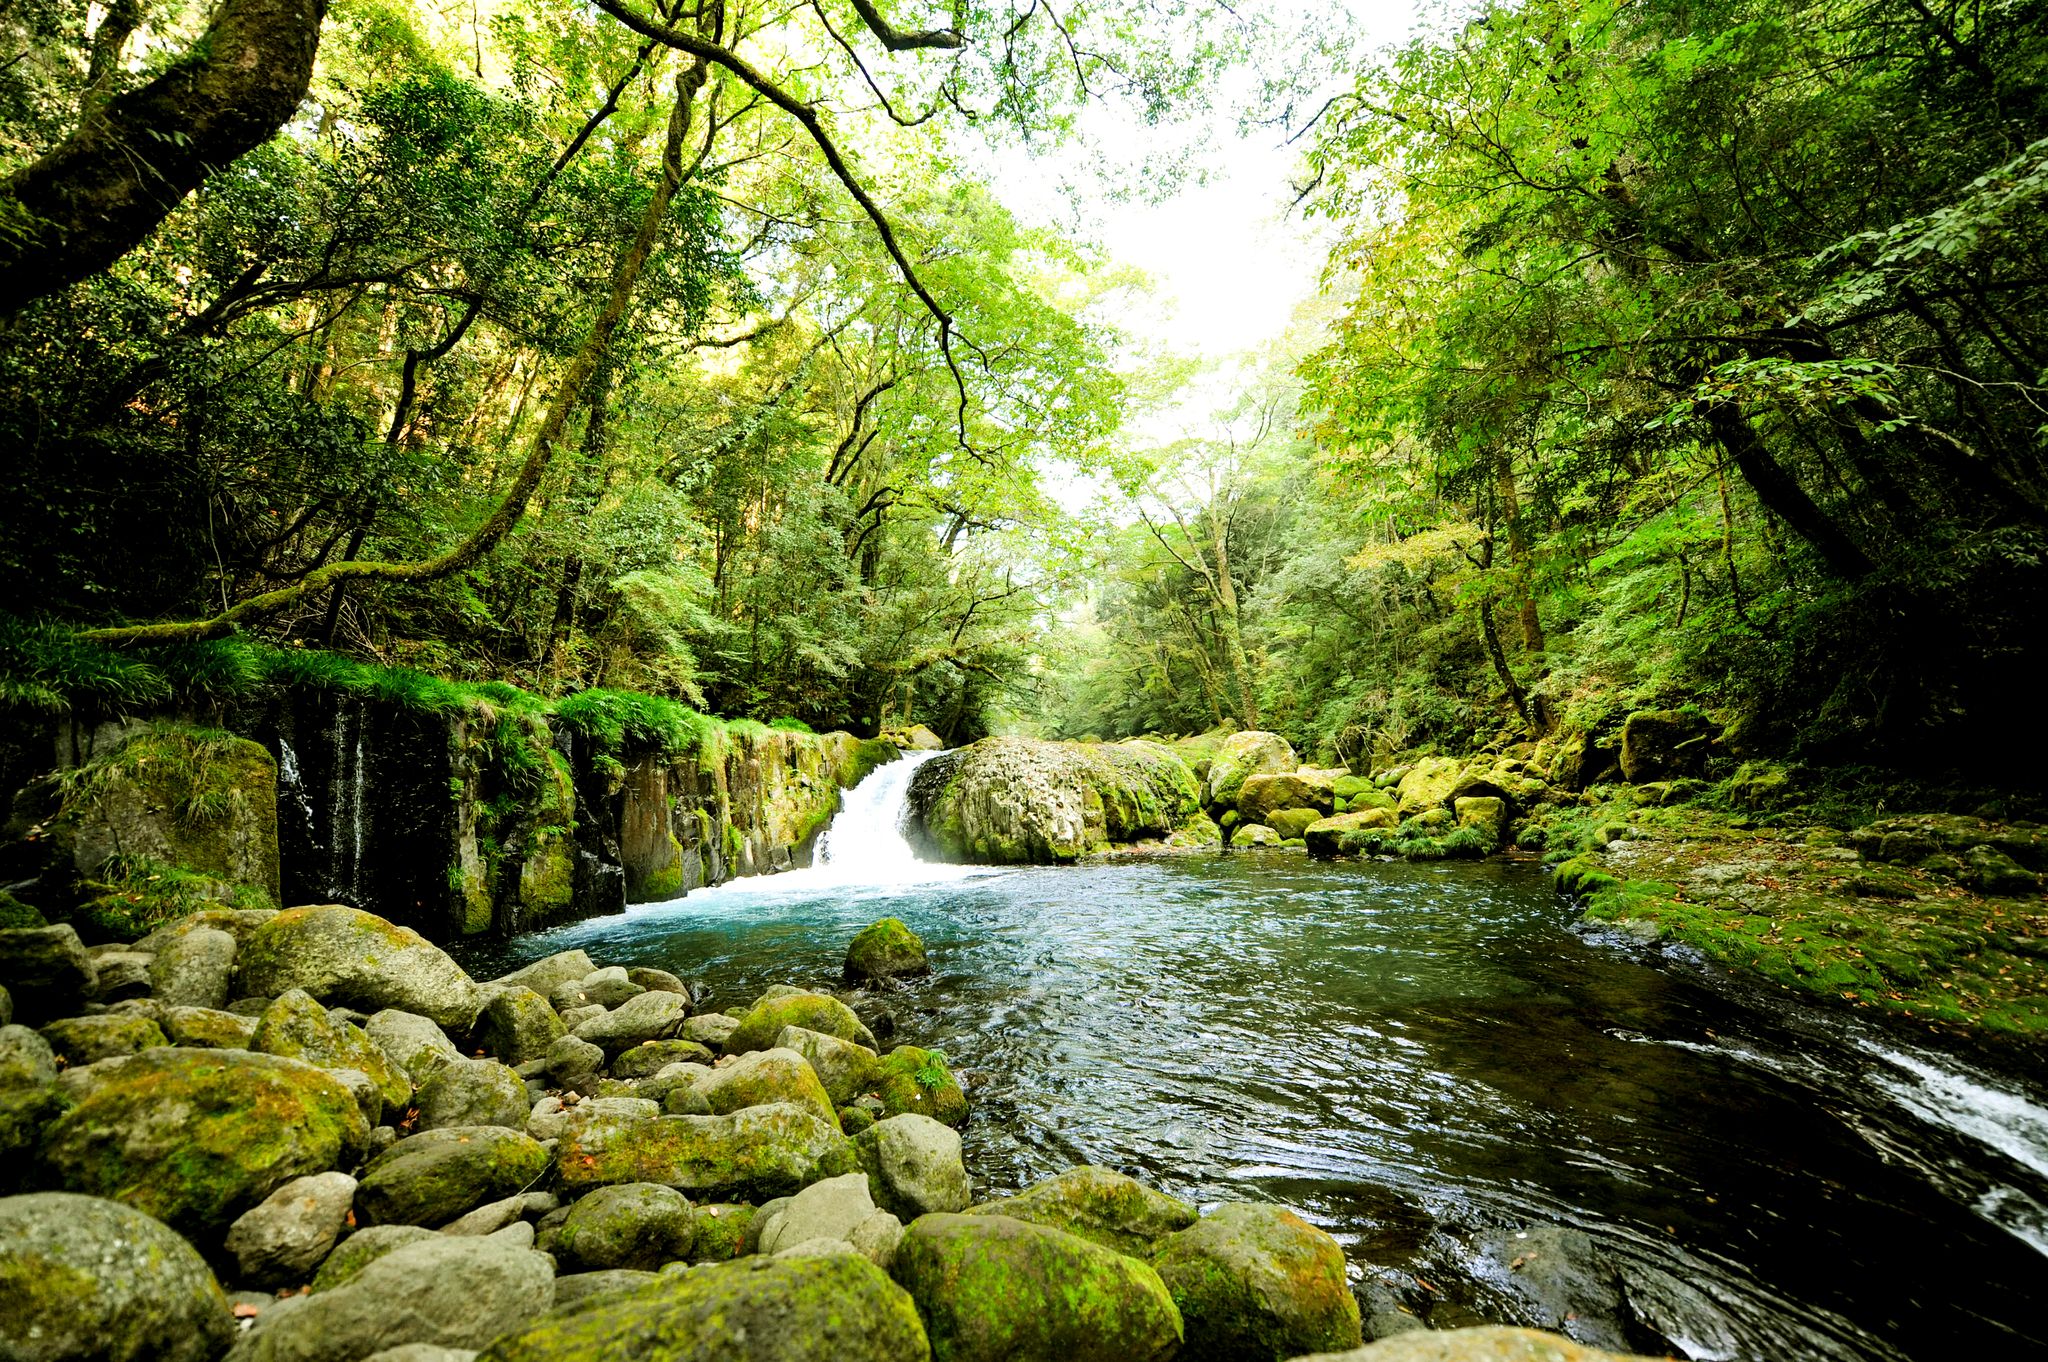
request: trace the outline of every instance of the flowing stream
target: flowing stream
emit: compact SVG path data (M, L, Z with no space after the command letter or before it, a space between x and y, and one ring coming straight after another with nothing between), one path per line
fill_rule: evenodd
M1505 1256L1531 1226L1581 1230L1624 1295L1631 1342L1661 1338L1683 1356L1747 1361L2048 1356L2048 1102L2037 1088L1860 1019L1757 999L1624 940L1585 933L1536 867L1502 862L1319 864L1285 852L1116 859L1083 867L991 870L920 863L903 837L903 797L916 757L882 767L849 796L812 869L737 882L674 901L464 951L479 978L575 946L605 962L654 964L689 978L710 1007L738 1011L771 982L833 987L847 939L875 917L899 915L928 942L935 975L882 999L902 1040L941 1048L969 1086L975 1110L963 1136L980 1192L999 1195L1082 1160L1115 1168L1194 1201L1275 1200L1294 1206L1340 1239L1368 1303L1403 1301L1438 1324L1539 1320Z

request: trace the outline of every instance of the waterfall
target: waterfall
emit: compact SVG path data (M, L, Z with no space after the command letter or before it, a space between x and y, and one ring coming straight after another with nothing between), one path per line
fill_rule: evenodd
M909 816L908 787L917 768L939 753L919 750L879 766L843 796L843 806L817 844L816 862L832 879L869 883L883 883L906 878L919 878L930 869L914 852L905 833Z

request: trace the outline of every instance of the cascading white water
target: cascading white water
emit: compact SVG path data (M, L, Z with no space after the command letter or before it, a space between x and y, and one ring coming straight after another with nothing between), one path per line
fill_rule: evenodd
M820 839L815 853L818 866L834 880L879 883L915 876L931 868L918 858L905 833L909 816L908 787L916 770L938 752L911 752L877 768L843 796L843 806Z

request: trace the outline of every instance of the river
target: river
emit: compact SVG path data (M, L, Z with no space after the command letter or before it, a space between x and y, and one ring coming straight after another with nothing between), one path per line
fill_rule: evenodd
M978 1191L997 1195L1080 1161L1110 1166L1193 1201L1272 1200L1292 1205L1340 1239L1369 1300L1404 1299L1438 1325L1535 1318L1504 1259L1532 1225L1582 1230L1625 1289L1632 1343L1661 1339L1693 1359L2048 1358L2048 1099L2015 1079L1857 1018L1761 999L1622 938L1587 933L1534 866L1504 862L1319 864L1289 852L1118 858L1078 867L982 871L917 863L899 832L906 761L883 768L848 799L814 870L737 882L675 901L463 951L478 978L575 946L606 963L654 964L688 978L709 1008L738 1011L772 982L833 987L847 939L877 916L900 916L928 942L935 974L886 999L900 1040L943 1049L975 1104L963 1137Z

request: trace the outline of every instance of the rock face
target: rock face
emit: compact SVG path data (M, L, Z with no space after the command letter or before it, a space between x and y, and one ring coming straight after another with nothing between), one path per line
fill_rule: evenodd
M1346 1279L1343 1253L1332 1238L1282 1207L1231 1202L1159 1243L1152 1260L1182 1314L1190 1353L1224 1362L1267 1362L1304 1353L1357 1347L1361 1340L1359 1308Z
M997 1214L1062 1230L1128 1255L1146 1259L1161 1238L1192 1226L1197 1220L1196 1208L1107 1169L1082 1164L1040 1182L1011 1197L969 1208L968 1214Z
M859 932L849 945L844 966L844 975L849 982L863 985L928 974L930 967L924 942L899 919L891 917L879 920Z
M706 1267L630 1290L606 1293L491 1343L478 1362L582 1362L597 1357L655 1358L665 1362L924 1362L933 1354L911 1297L862 1256L847 1254L827 1257L757 1258Z
M474 1126L432 1130L401 1140L369 1163L362 1173L355 1206L368 1224L442 1225L483 1203L527 1189L539 1179L548 1164L546 1149L524 1134L500 1127Z
M1200 795L1192 773L1176 754L1157 744L1137 740L1111 745L1062 743L1020 738L989 738L930 760L915 773L909 791L912 836L941 860L991 864L1068 862L1113 845L1166 836L1199 821Z
M926 1321L936 1362L1005 1359L1028 1362L1164 1362L1179 1351L1183 1337L1180 1317L1157 1273L1142 1263L1061 1231L1005 1217L934 1214L910 1224L897 1251L894 1274L914 1298Z
M292 1178L325 1171L358 1158L368 1140L369 1129L349 1089L332 1075L301 1061L243 1051L157 1048L98 1067L79 1102L43 1132L42 1162L46 1177L66 1188L122 1201L198 1239L210 1240L244 1212Z
M1236 807L1247 778L1255 775L1296 771L1300 763L1290 744L1278 734L1253 730L1232 734L1221 742L1212 756L1203 795L1209 807L1221 809Z
M226 1299L200 1254L170 1229L141 1212L105 1199L62 1193L43 1193L0 1199L0 1352L13 1362L211 1362L228 1346L235 1328Z
M330 904L285 910L256 930L239 950L238 971L243 992L271 998L293 988L302 988L329 1005L342 1004L366 1011L393 1008L420 1014L443 1026L468 1028L481 1008L482 996L473 981L449 956L416 932L354 908Z
M745 1108L725 1116L664 1116L648 1119L596 1117L571 1126L556 1150L556 1166L563 1185L572 1190L622 1183L656 1182L704 1200L761 1200L793 1193L817 1179L850 1171L855 1164L851 1147L838 1130L807 1109L785 1103Z

